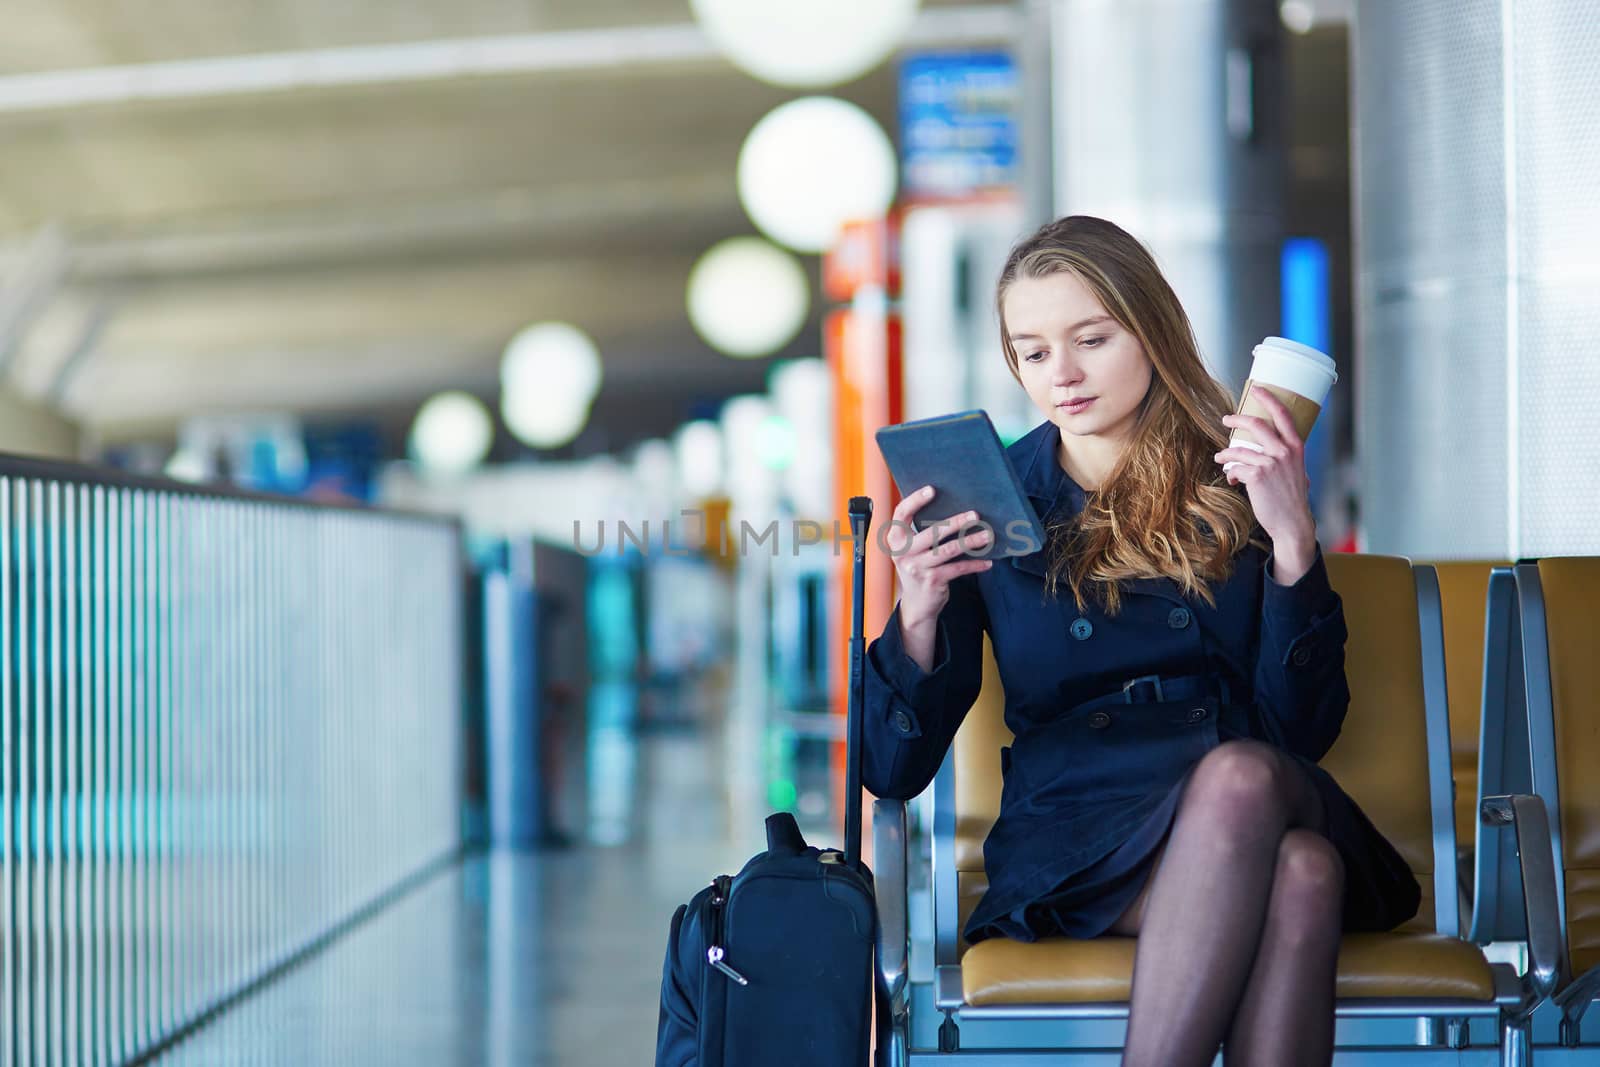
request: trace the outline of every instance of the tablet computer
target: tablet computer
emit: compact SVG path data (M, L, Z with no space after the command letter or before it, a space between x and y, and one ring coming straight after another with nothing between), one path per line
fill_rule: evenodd
M944 520L948 533L940 533L941 543L959 531L948 519L971 510L994 531L990 543L965 549L972 558L997 558L1032 554L1045 546L1045 531L986 412L974 410L908 422L879 429L875 439L903 498L930 484L935 490L933 497L915 514L914 524L919 531Z

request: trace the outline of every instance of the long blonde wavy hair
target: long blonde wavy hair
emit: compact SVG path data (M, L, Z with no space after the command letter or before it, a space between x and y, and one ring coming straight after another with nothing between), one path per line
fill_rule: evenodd
M1212 456L1226 445L1228 431L1220 420L1235 409L1234 397L1205 369L1189 318L1149 251L1133 236L1109 221L1089 216L1068 216L1047 224L1012 249L998 281L997 300L1004 353L1013 376L1021 383L1017 355L1005 323L1004 300L1015 280L1069 272L1087 286L1110 316L1136 337L1153 366L1151 385L1137 412L1131 439L1115 466L1078 515L1048 527L1047 587L1053 596L1064 578L1080 611L1085 609L1085 590L1092 588L1110 615L1121 608L1120 581L1163 576L1214 606L1210 583L1223 581L1231 574L1235 555L1251 542L1256 520L1243 487L1230 486Z

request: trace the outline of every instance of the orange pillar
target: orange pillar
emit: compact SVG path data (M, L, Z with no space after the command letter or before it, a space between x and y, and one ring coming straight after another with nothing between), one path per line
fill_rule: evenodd
M864 634L868 644L882 630L894 605L895 592L892 559L879 549L880 536L899 498L873 436L878 429L902 419L901 328L898 310L897 218L890 220L849 224L824 262L824 293L835 308L824 319L824 350L834 384L835 444L835 513L843 538L849 537L848 502L852 496L867 495L874 501L865 583ZM843 540L835 559L835 583L829 623L833 661L830 707L842 727L847 722L853 551ZM843 811L846 746L842 741L834 745L833 762L837 810Z

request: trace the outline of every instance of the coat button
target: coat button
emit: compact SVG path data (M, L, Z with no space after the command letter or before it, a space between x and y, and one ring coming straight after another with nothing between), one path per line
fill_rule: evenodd
M1197 723L1203 721L1207 716L1207 710L1203 707L1195 707L1188 712L1187 719L1189 723Z
M1180 607L1172 610L1169 614L1168 620L1169 626L1174 629L1183 629L1187 627L1191 620L1191 614L1188 609Z
M1086 618L1080 617L1073 622L1070 628L1071 635L1076 639L1081 641L1086 640L1093 634L1093 624Z
M1304 667L1309 663L1312 657L1310 649L1304 646L1295 650L1291 658L1294 665L1298 667Z
M1091 728L1098 729L1103 729L1109 726L1111 722L1111 716L1103 711L1092 713L1088 719L1088 724Z
M896 728L902 733L910 733L913 725L909 716L905 711L900 711L895 713L893 721Z

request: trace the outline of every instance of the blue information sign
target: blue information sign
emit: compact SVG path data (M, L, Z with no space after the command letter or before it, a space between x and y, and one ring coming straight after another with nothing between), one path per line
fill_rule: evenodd
M1016 183L1017 109L1020 87L1015 62L1005 52L922 53L906 58L901 65L900 101L903 189L911 197L958 197L984 190L1012 187Z

